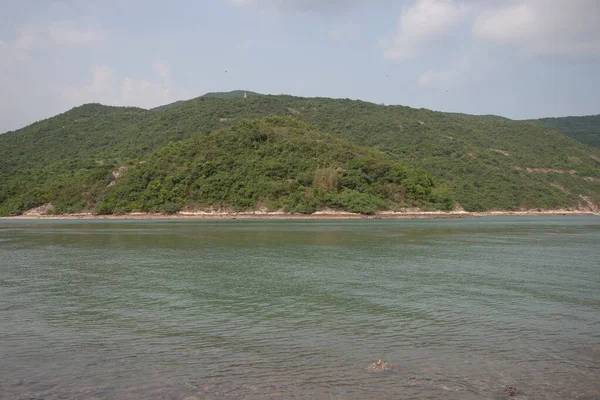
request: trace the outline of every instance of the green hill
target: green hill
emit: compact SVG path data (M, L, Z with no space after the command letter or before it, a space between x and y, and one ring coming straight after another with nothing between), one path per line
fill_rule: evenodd
M369 214L379 210L391 210L406 207L449 209L453 208L453 200L447 188L436 183L426 171L407 167L374 150L361 148L324 133L309 125L293 118L270 117L262 120L243 120L232 127L167 145L151 155L142 163L137 165L104 194L96 209L98 213L176 211L186 206L196 209L215 208L229 208L240 211L250 209L284 210L288 212L312 213L325 207Z
M530 120L530 121L555 130L562 132L571 137L585 144L596 147L600 147L600 113L599 115L595 115L576 117L546 118L534 120Z
M469 211L534 209L583 208L600 203L600 150L588 147L560 133L535 124L494 118L457 115L399 106L383 106L365 102L337 99L261 95L239 98L240 91L231 98L206 96L179 103L175 106L150 110L101 106L96 104L85 105L19 130L0 135L0 214L18 213L48 201L62 205L58 211L93 209L102 200L113 171L122 166L136 166L152 157L171 142L175 143L236 126L244 119L260 119L272 115L293 117L310 125L310 129L334 135L344 142L376 150L392 161L429 171L436 181L448 185L458 203ZM195 194L192 202L203 203ZM237 208L236 201L224 199ZM122 202L118 207L132 208Z

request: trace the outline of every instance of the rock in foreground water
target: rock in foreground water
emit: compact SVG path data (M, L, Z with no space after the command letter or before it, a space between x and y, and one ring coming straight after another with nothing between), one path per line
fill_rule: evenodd
M392 365L391 364L380 359L367 366L369 367L366 368L370 371L382 371L390 369Z
M505 386L504 392L508 394L510 396L514 396L518 393L518 389L512 386L507 386L506 388Z

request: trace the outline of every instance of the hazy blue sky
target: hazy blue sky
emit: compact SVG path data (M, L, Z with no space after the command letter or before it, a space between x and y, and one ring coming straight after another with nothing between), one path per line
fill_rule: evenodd
M209 91L244 89L265 93L354 98L373 102L478 114L491 113L516 118L594 114L600 113L600 0L193 0L108 0L86 1L0 0L0 132L17 128L87 102L149 107L198 96Z

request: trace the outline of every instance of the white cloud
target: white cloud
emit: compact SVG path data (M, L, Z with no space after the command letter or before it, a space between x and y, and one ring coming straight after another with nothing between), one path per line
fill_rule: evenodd
M55 51L60 46L84 45L89 46L105 39L107 35L101 31L86 28L82 29L77 23L64 21L41 24L20 25L13 40L0 40L0 94L0 133L8 129L20 128L27 122L31 122L64 111L65 104L60 97L60 80L64 78L66 71L74 72L71 67L73 59L69 52ZM78 91L66 90L65 95L69 97L95 97L104 101L112 98L103 87L111 87L106 82L111 80L109 69L100 67L93 72L93 79L90 85Z
M515 45L532 54L559 55L600 55L600 2L596 0L514 0L501 3L502 5L484 11L477 16L473 28L473 35L478 39L495 43Z
M77 106L85 103L96 102L109 105L124 106L135 106L145 108L151 108L188 97L185 92L166 83L157 83L142 79L134 79L126 76L121 82L117 78L117 73L107 66L96 66L91 69L92 78L90 84L77 87L70 87L62 89L62 97L69 107ZM156 62L155 68L160 76L165 80L168 76L168 64L164 62Z
M570 56L575 55L600 56L600 0L503 0L485 1L463 0L414 0L411 7L405 9L400 17L396 34L383 41L384 57L389 60L404 61L416 58L428 49L449 37L460 24L472 29L472 38L483 42L515 46L532 55L547 55Z
M457 3L450 0L418 0L412 7L405 9L400 18L396 34L384 42L384 55L386 59L402 61L414 58L423 52L424 48L428 47L434 42L443 38L453 28L463 21L469 9L466 5Z
M357 35L359 31L359 27L357 24L349 23L345 23L337 25L328 31L328 36L330 40L337 41L352 39Z
M54 42L59 44L90 45L104 40L107 36L106 32L95 30L79 30L60 24L53 24L48 27L48 37Z
M28 31L23 31L20 35L16 40L14 44L15 48L21 50L29 50L35 47L36 43L40 42L39 36L31 31L27 30Z
M457 86L463 77L470 69L471 64L469 56L464 56L448 68L443 70L435 70L431 69L423 73L418 79L419 86L423 87L439 89L446 89Z
M120 94L119 105L134 106L145 108L151 108L181 99L174 97L171 88L159 83L154 83L144 80L135 80L128 77L124 79L120 89Z
M4 41L0 46L0 94L0 134L10 129L16 129L22 127L27 122L32 122L43 117L48 117L61 111L55 96L49 96L48 94L54 84L52 66L33 62L31 58L27 53L16 48L13 41L9 42Z
M342 11L350 9L361 3L370 4L370 2L366 0L230 0L234 5L241 6L251 6L267 10L282 12L312 12L335 11Z
M75 27L70 22L54 22L46 24L31 24L22 26L20 34L14 42L14 47L20 50L27 51L37 48L42 48L54 45L91 45L106 39L107 33L99 30L85 29L79 29Z
M116 73L107 66L104 65L100 66L95 66L91 68L92 80L90 84L79 87L70 87L63 89L63 98L71 105L79 105L88 102L113 103L116 99Z
M168 63L164 61L158 61L154 63L154 68L157 74L164 80L168 79L170 75L170 71Z

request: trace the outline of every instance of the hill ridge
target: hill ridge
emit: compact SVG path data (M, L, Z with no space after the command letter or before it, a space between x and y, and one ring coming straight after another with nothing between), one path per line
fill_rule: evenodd
M585 144L596 147L600 147L600 114L593 114L591 115L559 117L551 117L529 120L527 121L534 123L562 132L568 136L573 138Z
M135 165L168 144L232 127L244 119L259 120L271 116L291 116L349 143L371 148L411 167L428 170L436 180L448 185L459 204L469 211L572 208L586 208L580 197L585 196L594 204L600 204L600 151L586 146L560 133L533 123L502 119L457 115L403 106L383 106L359 100L297 97L289 95L262 95L245 98L227 98L201 97L181 102L178 106L157 111L90 104L79 107L0 137L0 213L18 213L43 200L44 196L76 178L81 182L89 182L95 189L86 189L86 197L71 208L92 208L103 191L101 180L108 180L113 169L125 165ZM528 168L533 171L539 169L575 171L571 174L528 172ZM75 196L77 185L71 187Z

